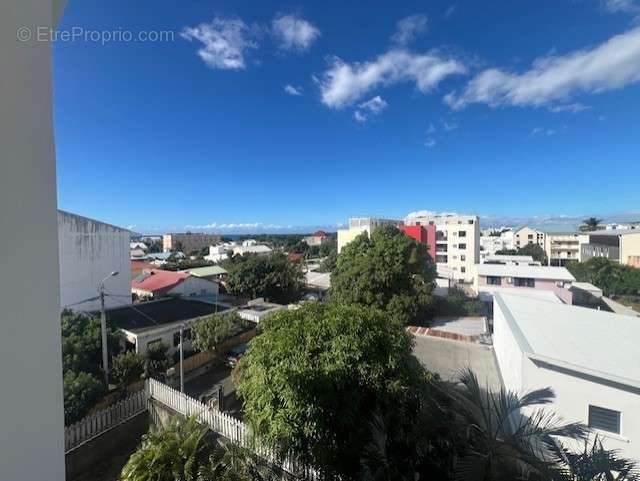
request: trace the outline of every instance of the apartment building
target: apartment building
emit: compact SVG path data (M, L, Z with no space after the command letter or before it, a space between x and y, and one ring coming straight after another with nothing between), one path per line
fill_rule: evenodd
M510 250L514 249L514 231L510 229L505 230L501 230L499 235L495 235L495 230L489 230L481 233L480 242L480 261L481 263L485 262L487 257L495 255L499 250Z
M545 247L545 233L541 231L536 230L527 226L524 226L514 232L514 248L520 248L524 247L529 244L538 244L543 250Z
M384 225L392 225L398 227L402 226L402 221L391 219L387 219L367 217L357 217L355 218L350 218L348 228L344 229L338 229L337 234L338 239L337 242L338 252L339 254L343 247L352 241L365 231L370 236L375 229Z
M615 230L602 230L582 233L578 235L580 251L579 254L579 261L584 262L594 257L604 257L615 262L636 267L640 267L640 229L629 229Z
M550 266L565 266L568 262L579 260L580 249L578 233L545 233L545 250Z
M177 250L181 251L188 255L192 252L201 250L209 247L209 246L218 244L221 240L220 236L212 234L187 232L185 233L169 233L163 235L163 251L166 252Z
M470 215L423 213L409 216L405 219L405 224L411 226L419 225L424 226L435 226L436 232L436 254L435 258L439 276L445 277L464 282L472 282L474 275L474 266L480 262L480 225L478 216Z

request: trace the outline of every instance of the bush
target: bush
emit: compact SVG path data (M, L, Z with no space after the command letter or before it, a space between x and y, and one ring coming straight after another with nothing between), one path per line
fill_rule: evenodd
M73 424L83 418L104 394L106 390L103 383L89 373L83 372L76 373L72 371L67 371L64 375L63 387L64 391L64 407L65 425Z
M480 316L484 314L485 304L477 298L468 297L465 293L458 289L456 288L450 290L450 294L445 298L437 297L434 308L434 316Z
M162 377L165 373L169 366L169 360L167 354L169 348L168 344L161 342L154 342L147 345L147 351L145 355L144 374L146 378L153 378Z
M112 372L113 381L122 387L125 387L134 382L139 380L144 371L145 360L141 355L131 351L129 352L123 353L113 358Z
M247 330L251 324L247 321L243 319L235 312L231 312L220 315L212 315L197 321L193 327L194 338L193 343L194 347L202 351L212 350L229 339Z

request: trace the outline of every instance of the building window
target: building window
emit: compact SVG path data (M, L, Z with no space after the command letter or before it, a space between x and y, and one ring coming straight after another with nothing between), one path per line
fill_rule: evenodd
M620 434L620 424L621 412L600 407L589 405L588 422L589 427L617 434Z
M460 236L458 237L466 237L466 231L459 231L458 235Z
M535 287L535 279L529 278L521 278L518 277L514 278L514 285L518 287Z
M487 276L486 280L488 285L501 285L502 278L498 276Z
M533 234L529 234L528 237L528 239L532 240L533 238Z
M466 267L461 267L461 273L465 273L466 271Z
M466 244L462 243L464 244L459 244L458 247L460 249L466 249Z
M465 255L461 255L460 258L461 261L466 261L466 257Z

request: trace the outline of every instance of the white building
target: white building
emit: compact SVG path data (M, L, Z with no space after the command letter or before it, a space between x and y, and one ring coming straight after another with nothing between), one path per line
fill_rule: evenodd
M490 230L482 232L480 239L480 262L483 263L487 256L491 256L495 255L497 251L508 249L514 249L514 232L510 229L507 230L503 229L497 230ZM490 235L497 231L501 233L498 235Z
M141 299L155 299L173 296L194 297L217 296L219 292L219 287L217 282L191 275L189 272L177 272L154 269L155 270L145 271L137 277L131 281L130 292Z
M105 283L105 292L114 295L105 297L105 303L108 307L131 303L130 289L131 279L130 248L130 231L122 228L84 217L58 210L58 228L60 271L60 307L68 307L75 310L90 311L99 309L100 305L97 299L87 302L81 302L97 296L100 281L116 270L119 275L109 278Z
M474 266L480 262L480 226L479 217L474 215L440 214L425 212L417 212L408 216L405 220L405 225L436 225L436 263L439 275L443 277L447 277L464 282L472 282L474 277Z
M527 226L524 226L514 232L514 246L516 249L524 247L530 244L534 244L539 245L543 250L545 247L545 233L531 228Z
M640 459L640 360L637 343L640 338L640 325L637 318L582 307L572 306L503 293L494 295L494 326L493 341L496 358L505 387L509 390L521 393L549 386L555 393L555 401L547 407L568 422L582 422L598 434L606 449L619 449L622 456L634 459Z
M392 225L397 227L402 225L402 221L391 219L387 219L367 217L357 217L349 219L349 226L345 229L339 229L337 232L337 248L339 253L345 245L349 243L364 232L366 232L369 237L375 229L385 225Z
M203 258L207 260L216 263L220 262L228 258L228 253L227 255L228 250L233 250L227 245L215 245L209 247L209 254Z
M580 248L580 261L585 262L594 257L604 257L612 261L638 268L640 268L640 229L624 229L622 230L603 230L580 233L578 236Z
M272 253L272 249L265 245L257 245L252 244L246 245L233 247L233 252L234 256L239 255L241 256L247 254L252 254L265 256Z
M545 238L545 250L550 266L566 266L567 263L571 261L578 261L580 252L579 237L577 233L546 233Z
M240 307L237 311L238 314L242 319L257 323L259 323L267 317L281 310L289 308L285 305L267 302L262 298L257 298L248 302L246 306Z
M2 275L0 279L0 323L2 330L0 337L0 378L3 384L0 415L0 479L15 481L64 481L65 475L60 310L55 151L53 135L51 47L48 37L39 41L17 41L16 31L55 28L64 6L63 0L47 1L3 0L0 4L0 57L3 63L0 87L0 142L2 149L0 184L0 244Z
M540 265L540 262L534 261L532 256L522 255L515 255L493 254L495 255L485 256L484 260L482 264L496 264L519 265Z

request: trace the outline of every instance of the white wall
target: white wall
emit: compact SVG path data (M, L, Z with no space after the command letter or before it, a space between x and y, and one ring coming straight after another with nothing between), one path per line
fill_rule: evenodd
M504 315L497 302L494 297L493 345L496 358L505 388L510 391L517 392L521 392L522 384L522 368L524 360L524 355L518 344L514 335L508 325Z
M196 296L210 296L218 294L218 284L215 282L193 276L187 277L187 279L168 291L167 295L180 295L185 297Z
M35 480L64 481L64 467L62 372L60 337L58 252L57 244L55 155L52 124L51 47L47 42L20 42L15 38L19 27L51 26L54 15L52 2L40 0L1 0L0 5L0 56L2 63L0 86L0 145L2 150L0 164L0 285L0 380L3 384L0 399L0 480L31 481Z
M113 271L119 271L118 275L105 281L105 292L115 294L120 297L106 297L105 304L110 307L131 303L130 232L126 230L97 221L65 212L59 210L58 217L59 251L60 265L60 307L68 306L97 295L98 283ZM99 309L99 300L72 306L71 309L89 311Z

